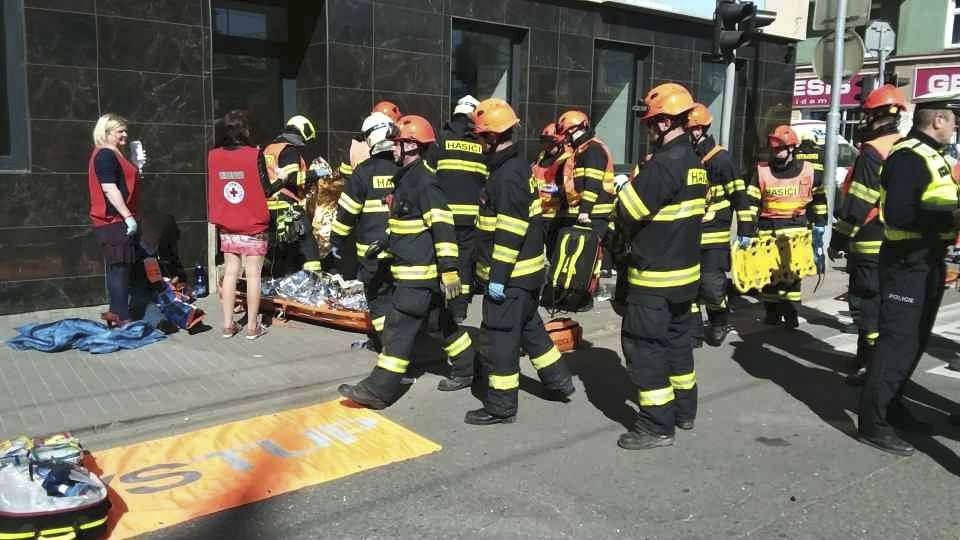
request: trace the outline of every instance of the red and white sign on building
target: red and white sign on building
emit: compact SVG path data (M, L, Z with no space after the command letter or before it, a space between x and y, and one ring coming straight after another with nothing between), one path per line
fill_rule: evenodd
M815 77L799 77L795 79L793 98L793 108L830 108L831 85ZM854 85L863 78L858 74L842 84L840 96L840 108L852 108L860 106L855 97L860 88Z
M915 98L929 94L934 93L956 92L960 91L960 65L939 65L935 66L919 66L915 68L914 82L913 87L913 97Z

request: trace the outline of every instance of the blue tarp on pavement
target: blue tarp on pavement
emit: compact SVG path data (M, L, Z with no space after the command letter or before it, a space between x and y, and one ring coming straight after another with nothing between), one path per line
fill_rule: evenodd
M136 349L165 339L165 335L143 321L134 321L120 328L108 329L105 324L85 319L72 318L48 323L33 323L16 328L20 335L7 341L10 347L17 350L33 349L45 352L58 352L71 349L78 349L97 354L108 353L123 349Z

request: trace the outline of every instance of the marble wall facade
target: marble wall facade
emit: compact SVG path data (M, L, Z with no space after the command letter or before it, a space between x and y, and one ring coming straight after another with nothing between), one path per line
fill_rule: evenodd
M452 113L450 90L451 29L457 20L496 25L516 30L522 37L517 58L523 79L519 96L512 101L525 127L522 144L531 159L537 151L539 128L571 107L589 111L593 92L595 43L599 40L614 42L645 51L641 95L655 84L668 81L683 83L696 94L700 89L701 71L712 42L712 25L568 0L327 0L325 16L318 22L306 60L311 66L308 87L303 86L303 74L298 82L298 103L301 111L318 119L318 129L326 135L322 149L332 162L345 159L350 138L356 134L364 114L380 99L395 101L404 112L420 114L439 127ZM765 130L778 123L789 123L793 82L793 45L781 40L763 39L741 51L733 145L738 159L751 161L763 144Z
M104 270L100 251L91 233L88 217L87 168L92 145L91 132L97 117L109 111L129 119L129 137L143 142L149 157L142 184L141 215L173 214L181 232L180 253L187 266L206 259L205 157L211 141L210 0L24 0L25 49L30 141L30 173L0 175L7 188L0 200L0 314L105 303Z

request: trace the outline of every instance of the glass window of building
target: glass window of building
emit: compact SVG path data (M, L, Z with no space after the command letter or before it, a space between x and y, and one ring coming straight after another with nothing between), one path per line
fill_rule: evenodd
M705 58L701 65L701 70L699 90L697 99L710 110L711 114L714 118L714 127L719 128L721 124L722 115L723 97L726 75L726 64L710 61Z
M946 47L960 47L960 0L949 0L948 5L948 11L946 19L947 30L946 33Z
M275 135L279 125L288 115L288 111L296 108L296 92L284 92L284 80L292 75L284 72L285 61L293 52L289 44L289 20L287 7L230 0L215 0L213 4L213 89L215 114L218 118L232 109L246 109L250 114L251 129L254 142L265 143Z
M25 171L28 167L26 108L26 98L23 38L23 7L22 0L4 0L0 12L0 171Z
M516 93L515 86L520 79L515 72L515 58L520 37L515 29L454 19L453 25L450 98L453 102L468 94L478 98L497 97L509 102Z
M214 9L215 30L218 34L255 39L267 39L267 13L257 12L222 7Z
M642 66L641 49L597 39L594 50L594 71L593 90L590 115L597 136L607 144L616 164L621 165L634 163L637 159L640 129L639 122L632 110L637 98L637 84Z

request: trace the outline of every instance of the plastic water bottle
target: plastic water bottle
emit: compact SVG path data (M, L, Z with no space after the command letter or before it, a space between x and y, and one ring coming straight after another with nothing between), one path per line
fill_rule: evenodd
M209 293L208 280L206 269L203 265L198 263L194 270L193 292L195 297L200 298L207 297Z

